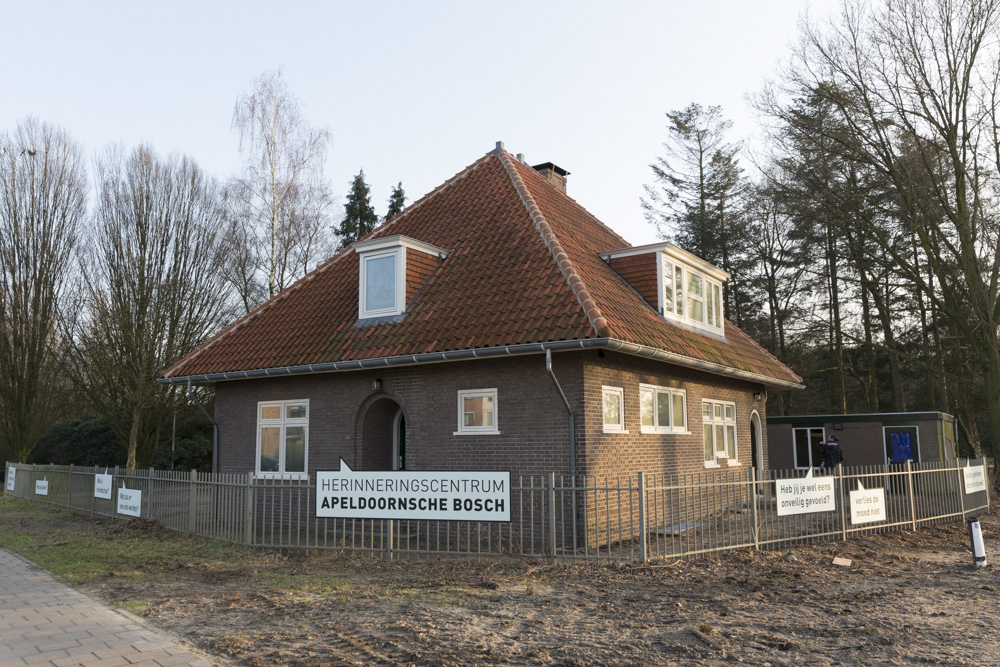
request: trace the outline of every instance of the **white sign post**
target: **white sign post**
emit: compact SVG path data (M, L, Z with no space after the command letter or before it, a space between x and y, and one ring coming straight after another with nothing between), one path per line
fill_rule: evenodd
M509 472L404 471L353 471L341 458L339 471L320 471L316 473L317 494L315 515L319 518L347 518L424 520L510 521L511 491Z
M13 465L8 468L6 487L7 491L11 492L15 492L15 487L16 469Z
M967 495L982 491L986 491L986 477L985 466L981 465L977 466L969 466L962 469L964 478L965 494Z
M94 498L109 499L112 499L113 476L109 474L95 474Z
M866 490L859 480L857 490L850 492L851 512L851 524L859 524L886 520L885 499L884 488Z
M35 487L35 495L48 496L48 486L47 477L42 480L36 480Z
M824 477L814 478L811 467L804 478L781 479L776 481L777 499L777 512L778 516L831 511L836 511L835 486L835 477Z
M141 517L141 500L142 494L141 490L131 490L124 487L118 488L117 503L117 513L135 517Z

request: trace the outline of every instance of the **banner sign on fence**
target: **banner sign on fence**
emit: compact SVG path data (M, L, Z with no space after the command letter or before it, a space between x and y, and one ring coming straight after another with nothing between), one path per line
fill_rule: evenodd
M141 500L142 494L141 490L131 490L123 487L118 489L117 502L117 513L137 517L141 517Z
M509 472L404 471L353 471L342 458L339 471L317 471L316 476L316 517L321 518L354 518L377 519L490 521L501 522L510 521L511 491Z
M981 465L977 466L970 466L963 468L964 481L965 491L966 495L982 491L986 491L986 479L985 466Z
M37 495L48 496L48 485L47 478L41 480L36 480L35 487L35 494Z
M858 489L850 492L851 512L851 524L859 524L886 520L885 498L884 488L872 489L865 489L858 479Z
M15 488L16 469L12 464L8 469L7 477L6 486L7 491L14 492Z
M813 478L811 467L804 478L780 479L776 481L777 499L777 515L781 516L819 512L836 511L834 477L827 477Z
M112 498L113 476L109 474L95 474L94 493L94 498L110 499Z

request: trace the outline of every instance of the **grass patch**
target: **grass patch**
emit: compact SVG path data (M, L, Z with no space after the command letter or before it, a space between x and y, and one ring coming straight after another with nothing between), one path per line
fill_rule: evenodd
M18 499L3 497L0 501L0 546L28 558L72 584L86 584L116 576L148 579L171 570L186 567L213 568L250 563L260 558L260 554L237 544L188 536L168 531L154 522L139 520L115 521L76 516L64 511L49 509Z

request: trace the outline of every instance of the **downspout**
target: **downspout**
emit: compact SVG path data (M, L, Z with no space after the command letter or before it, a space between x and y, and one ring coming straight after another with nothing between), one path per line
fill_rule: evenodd
M546 348L546 370L558 391L561 398L569 414L569 440L570 474L574 479L576 475L575 427L575 417L571 406L552 369L552 363L551 350Z
M208 412L192 389L191 380L187 380L187 391L188 395L200 409L213 426L213 449L212 470L213 474L218 472L218 458L219 454L218 445L218 424Z

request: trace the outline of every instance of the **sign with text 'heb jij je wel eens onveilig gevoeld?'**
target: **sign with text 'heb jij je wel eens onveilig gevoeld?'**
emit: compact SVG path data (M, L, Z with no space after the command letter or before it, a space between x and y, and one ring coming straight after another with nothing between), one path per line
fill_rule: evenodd
M370 519L492 521L510 521L511 491L509 472L445 471L353 471L342 458L339 471L317 471L316 476L316 517L321 518L347 518Z
M835 491L834 477L824 477L814 478L811 467L804 478L779 479L776 483L777 497L777 515L781 516L819 512L836 511Z

